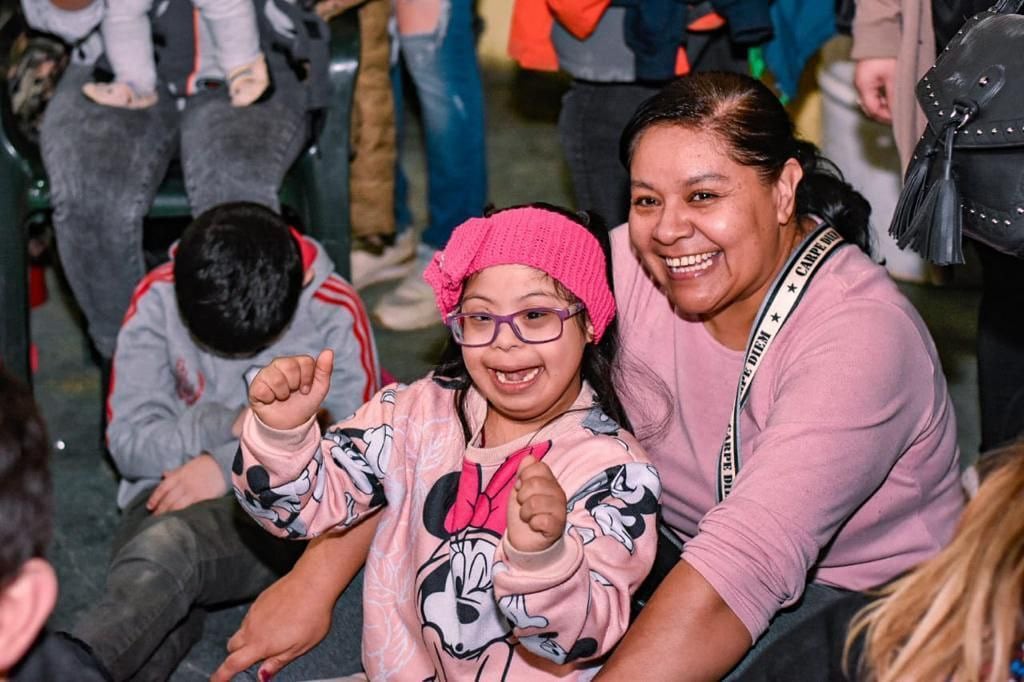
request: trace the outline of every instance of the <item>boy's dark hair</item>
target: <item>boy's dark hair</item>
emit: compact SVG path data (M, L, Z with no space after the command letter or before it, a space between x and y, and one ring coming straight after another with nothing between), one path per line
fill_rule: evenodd
M236 202L219 205L201 214L186 229L179 243L174 259L175 294L182 317L191 334L201 345L218 354L229 356L250 356L266 348L285 330L295 313L302 288L304 270L299 247L284 219L266 207L251 202Z
M619 398L619 392L622 387L620 366L617 360L619 344L617 317L607 327L599 343L586 345L581 364L582 376L594 390L603 411L627 431L634 430ZM467 442L471 436L464 406L466 391L471 382L459 345L450 339L435 370L435 376L450 380L456 389L456 410ZM597 238L606 257L606 274L609 286L613 286L610 242L606 224L594 213L578 212L542 202L535 202L525 206L556 212L581 225ZM561 293L571 300L577 298L557 281L556 285ZM503 209L487 210L486 217L504 210L524 207L514 206ZM572 318L579 324L586 325L585 313Z
M43 556L51 537L52 521L51 483L48 461L48 440L44 424L28 388L5 370L0 367L0 589L16 577L23 564L30 559Z

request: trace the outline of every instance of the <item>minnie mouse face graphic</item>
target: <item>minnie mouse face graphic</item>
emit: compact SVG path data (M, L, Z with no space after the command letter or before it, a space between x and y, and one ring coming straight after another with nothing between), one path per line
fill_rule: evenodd
M541 460L552 447L549 441L518 450L502 464L485 486L481 486L480 465L466 461L461 472L451 472L436 482L427 497L423 516L425 528L441 541L430 558L417 572L417 598L424 640L433 655L437 679L463 678L495 680L505 678L514 648L509 640L513 628L496 604L492 580L494 557L505 529L508 499L520 461L529 454Z

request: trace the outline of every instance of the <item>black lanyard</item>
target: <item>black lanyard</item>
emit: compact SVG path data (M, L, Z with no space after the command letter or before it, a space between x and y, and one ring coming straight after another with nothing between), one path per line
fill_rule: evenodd
M749 396L749 390L761 360L802 297L813 276L832 253L844 243L842 236L831 226L822 225L809 235L791 255L772 285L756 316L748 341L730 421L720 450L716 499L720 502L730 493L740 469L740 451L739 416Z

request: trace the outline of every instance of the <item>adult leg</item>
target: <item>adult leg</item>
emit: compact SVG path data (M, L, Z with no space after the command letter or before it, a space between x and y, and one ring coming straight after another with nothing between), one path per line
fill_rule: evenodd
M274 84L274 91L267 99L245 107L233 107L226 93L220 90L202 92L188 98L181 122L181 156L186 186L192 211L196 215L216 205L231 201L252 201L279 211L279 189L287 171L307 143L306 93L300 85L287 82Z
M115 679L166 680L201 634L204 609L219 604L251 599L291 567L305 545L271 537L247 518L232 496L225 496L164 515L147 517L116 552L109 568L105 591L101 599L79 619L71 634L89 645Z
M396 154L394 105L389 64L390 45L388 27L392 4L387 0L371 0L358 8L360 39L360 62L355 89L356 95L353 103L351 136L354 153L350 167L350 212L354 239L394 235L394 178Z
M360 63L352 114L351 142L354 153L350 166L349 193L352 228L351 281L358 288L406 275L414 263L415 242L413 233L405 230L409 223L403 224L401 238L396 240L396 216L408 213L403 177L399 187L398 138L401 119L400 64L391 64L390 20L392 8L391 0L371 0L359 7L360 45Z
M984 452L1012 440L1024 432L1024 319L1020 316L1024 305L1024 261L1001 253L981 244L975 243L982 265L982 294L979 311L977 346L978 374L982 440L980 451Z
M558 123L559 136L572 179L577 208L598 212L610 228L626 221L629 207L629 185L628 172L619 159L619 140L623 129L641 102L657 92L657 87L634 83L596 83L575 79L563 97Z
M482 82L476 53L471 0L434 0L423 5L437 5L437 18L433 30L423 31L422 24L404 22L402 15L398 17L401 54L414 83L422 111L427 154L429 225L422 236L423 243L434 249L443 248L454 228L468 218L481 215L486 201L487 183ZM399 3L399 12L415 3Z
M393 53L394 60L389 69L395 112L395 134L396 152L394 200L395 208L395 221L396 233L400 234L411 228L414 219L409 204L409 181L401 165L402 149L406 143L405 130L405 108L404 75L402 61Z
M155 106L135 111L101 106L82 96L81 88L91 77L91 68L73 64L67 69L46 109L40 132L41 155L49 177L54 225L60 259L73 293L86 318L90 335L102 357L111 358L120 325L136 284L145 273L142 243L142 223L175 149L177 114L168 98L163 96Z
M423 3L400 3L396 6L401 54L415 87L420 104L427 155L428 195L428 225L422 235L414 266L395 290L385 295L373 310L374 315L382 326L395 330L410 330L430 326L438 322L431 289L421 277L436 250L444 247L454 228L467 219L482 214L486 198L486 165L482 84L476 56L472 0L431 0Z

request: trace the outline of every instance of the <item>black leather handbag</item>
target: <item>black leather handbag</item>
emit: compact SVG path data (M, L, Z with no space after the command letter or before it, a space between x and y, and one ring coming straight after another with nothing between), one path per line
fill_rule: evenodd
M999 0L993 7L970 18L952 39L916 87L917 98L929 123L916 147L889 231L902 249L908 246L931 262L943 265L963 262L962 241L963 234L1010 255L1024 258L1024 16L1019 14L1024 0Z

